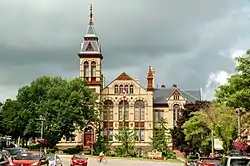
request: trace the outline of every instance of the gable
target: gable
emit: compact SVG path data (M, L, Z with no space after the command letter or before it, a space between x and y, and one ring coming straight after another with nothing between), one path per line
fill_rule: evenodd
M123 72L122 74L118 76L115 80L119 80L124 81L129 80L133 80L127 73Z

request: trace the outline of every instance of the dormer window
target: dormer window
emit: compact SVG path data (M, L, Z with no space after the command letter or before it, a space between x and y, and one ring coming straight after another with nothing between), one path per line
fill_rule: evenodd
M130 94L134 94L134 89L133 85L130 85L130 89L129 92Z
M115 85L114 89L114 93L117 94L119 93L119 90L118 85Z

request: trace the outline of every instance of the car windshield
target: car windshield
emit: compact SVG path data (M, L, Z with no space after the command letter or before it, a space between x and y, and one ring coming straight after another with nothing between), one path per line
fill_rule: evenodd
M230 166L247 166L250 161L250 159L231 159L230 164Z
M85 159L85 156L81 155L75 155L74 158L79 159Z
M24 151L26 149L20 148L15 148L11 149L5 149L9 151L10 155L17 155L20 151Z
M31 153L20 153L16 156L15 160L39 160L40 159L40 155L39 154Z

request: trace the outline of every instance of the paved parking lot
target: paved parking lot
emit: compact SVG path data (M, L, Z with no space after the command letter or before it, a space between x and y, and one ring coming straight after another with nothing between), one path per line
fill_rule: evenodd
M107 158L107 164L97 163L96 158L94 158L90 157L88 162L88 166L98 166L102 165L117 166L181 166L185 165L183 163L173 162L169 162L151 161L146 160L128 159L119 159ZM63 166L69 166L70 158L72 156L60 156L63 162Z

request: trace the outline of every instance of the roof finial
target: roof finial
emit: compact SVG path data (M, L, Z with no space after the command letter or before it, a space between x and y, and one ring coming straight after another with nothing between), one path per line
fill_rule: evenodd
M92 4L90 4L90 12L89 25L93 25L93 17L92 8Z

